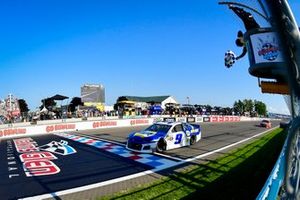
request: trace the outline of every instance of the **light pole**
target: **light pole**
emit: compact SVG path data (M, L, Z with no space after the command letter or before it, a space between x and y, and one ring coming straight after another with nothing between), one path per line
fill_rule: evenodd
M186 97L187 99L187 103L189 106L190 102L190 97Z

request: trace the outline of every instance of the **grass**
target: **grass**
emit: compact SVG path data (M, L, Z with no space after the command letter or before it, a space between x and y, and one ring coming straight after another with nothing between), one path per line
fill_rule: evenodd
M203 164L195 165L183 171L178 172L174 171L171 175L160 180L125 191L123 191L116 195L103 197L97 199L126 199L130 200L137 199L208 199L255 199L263 186L271 171L279 155L286 136L283 130L279 128L254 141L224 155L213 161Z

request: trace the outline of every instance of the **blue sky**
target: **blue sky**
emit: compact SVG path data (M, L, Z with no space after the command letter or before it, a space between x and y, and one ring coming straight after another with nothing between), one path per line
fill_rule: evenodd
M0 98L4 98L10 93L27 101L29 108L33 110L41 104L40 99L60 93L71 97L80 96L80 86L87 83L102 83L106 89L106 104L110 105L114 104L118 96L127 95L141 96L164 95L173 95L180 103L186 103L186 97L190 96L190 102L194 104L209 104L223 106L231 106L236 99L256 99L266 103L270 112L287 113L287 108L281 95L261 94L255 77L251 77L248 73L248 61L246 57L229 70L223 66L224 52L229 49L239 54L241 50L236 47L234 41L238 30L244 30L243 24L239 20L227 7L218 5L216 1L182 0L84 0L26 0L0 1L0 55L1 83ZM291 0L291 7L299 10L299 3ZM296 11L296 20L300 17Z

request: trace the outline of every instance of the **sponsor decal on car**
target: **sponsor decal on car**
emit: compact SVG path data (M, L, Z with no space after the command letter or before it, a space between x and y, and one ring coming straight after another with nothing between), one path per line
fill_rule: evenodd
M168 136L167 135L166 140L171 141L173 140L173 137L172 136Z
M193 129L192 128L191 133L195 133L199 132L199 129Z
M140 133L136 132L138 133L136 133L133 135L139 137L144 138L146 136L144 134Z

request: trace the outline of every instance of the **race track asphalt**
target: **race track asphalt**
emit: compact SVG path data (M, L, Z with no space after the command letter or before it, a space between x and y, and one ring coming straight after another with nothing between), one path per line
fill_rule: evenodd
M260 121L245 121L243 122L211 123L201 123L202 139L197 143L192 146L185 147L164 152L164 154L175 157L179 158L184 159L196 156L225 146L249 137L264 131L268 129L259 126ZM125 144L128 134L132 132L142 130L148 126L141 126L139 127L130 127L114 129L98 130L92 130L82 131L78 133L90 135L100 138ZM272 126L278 126L281 121L272 121Z
M131 132L140 130L146 127L131 127L127 128L113 128L98 130L91 130L72 132L64 135L52 134L28 137L31 141L30 145L34 147L40 147L51 143L52 141L65 143L77 151L67 155L61 155L56 152L52 154L54 158L49 159L45 161L45 157L39 160L45 163L31 161L29 156L35 156L30 151L24 152L20 152L20 148L23 149L29 148L23 143L16 144L17 139L4 139L0 141L0 193L1 199L15 199L35 196L45 194L51 194L55 196L55 192L110 180L145 171L154 169L162 163L168 164L176 162L176 160L163 157L165 156L155 155L141 156L129 153L124 148L127 136ZM267 130L258 126L259 122L252 122L216 123L201 123L202 139L197 143L192 146L168 151L163 154L174 158L185 159L200 155L244 139ZM83 191L75 194L65 195L62 199L90 199L103 194L108 194L116 192L122 189L135 186L124 181L126 183L116 183L106 186L104 191L100 188L92 189L88 191ZM28 166L42 170L47 170L47 164L51 163L56 166L57 172L51 175L31 176L32 172L27 173L23 166L27 162ZM273 126L279 125L279 121L273 121ZM26 162L20 158L24 156L29 158ZM141 181L137 183L142 183L146 178L140 177ZM38 155L45 151L39 148ZM60 199L58 196L53 199ZM30 154L28 156L22 154ZM120 143L120 145L114 143Z
M26 171L23 167L24 162L20 159L22 155L41 155L42 150L36 151L35 154L28 152L18 152L14 143L16 139L8 139L10 140L1 141L0 146L1 155L0 158L0 199L17 199L23 197L33 196L45 193L51 193L58 191L72 188L108 180L136 173L150 169L153 169L150 166L124 158L101 149L93 148L87 145L68 140L68 144L76 149L76 153L69 155L52 154L57 158L53 159L46 159L44 155L41 159L34 159L34 163L30 164L30 158L27 162L30 167L34 167L34 169L42 171L53 170L45 161L50 160L58 173L37 176L28 174L26 175ZM50 134L48 135L30 137L34 143L38 145L38 146L47 144L53 141L61 141L63 138ZM40 160L40 162L35 161Z

